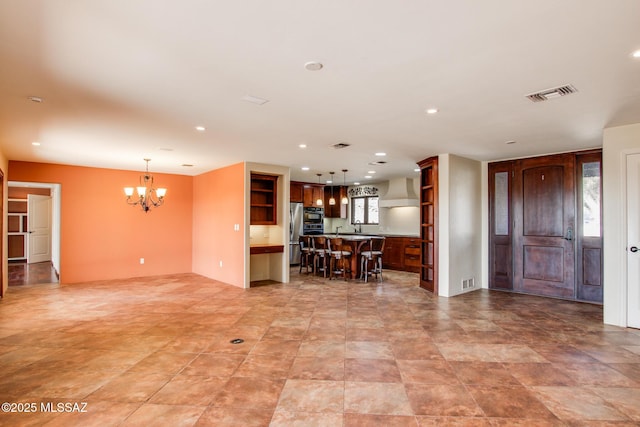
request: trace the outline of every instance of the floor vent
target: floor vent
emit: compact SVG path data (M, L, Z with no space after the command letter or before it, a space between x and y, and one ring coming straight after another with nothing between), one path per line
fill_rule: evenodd
M462 288L465 289L471 288L475 287L475 282L474 278L468 278L470 279L466 279L462 280Z
M565 85L563 86L549 89L534 93L525 96L533 102L540 102L568 95L577 92L577 89L571 85Z

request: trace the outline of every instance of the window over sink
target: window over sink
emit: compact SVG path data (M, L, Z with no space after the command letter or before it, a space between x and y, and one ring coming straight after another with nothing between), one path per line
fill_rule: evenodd
M351 224L375 225L379 224L379 196L367 196L363 197L351 197Z

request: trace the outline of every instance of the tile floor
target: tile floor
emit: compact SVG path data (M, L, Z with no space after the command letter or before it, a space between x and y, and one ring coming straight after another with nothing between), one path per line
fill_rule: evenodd
M36 412L0 413L0 425L94 426L439 426L636 426L640 424L640 331L604 326L599 306L482 290L450 299L434 297L418 288L415 274L387 271L384 283L331 281L299 274L292 269L292 282L243 290L191 274L69 285L40 285L13 288L0 304L0 401L35 405ZM41 405L57 410L59 402L79 411L85 401L87 412L43 411ZM242 344L229 343L233 338L243 338Z

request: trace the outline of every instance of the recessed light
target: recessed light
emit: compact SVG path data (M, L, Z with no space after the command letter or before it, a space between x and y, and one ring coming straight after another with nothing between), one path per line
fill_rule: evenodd
M514 140L511 140L507 141L504 143L510 145L510 144L514 144L517 142Z
M319 62L311 61L313 62L308 62L304 64L304 68L309 71L318 71L322 69L323 68L323 64Z
M35 146L39 146L42 144L39 142L32 142L32 145Z
M430 108L426 110L426 113L429 114L434 114L438 113L439 110L436 108Z
M365 176L364 177L364 178L369 179L373 178L372 177L371 175L367 175Z
M307 146L306 144L305 144L299 144L299 148L303 149L308 147Z
M354 182L354 185L360 185L360 182Z
M377 172L373 170L371 170L366 173L370 174L374 174Z
M327 185L328 184L332 184L334 182L331 180L326 180Z
M203 126L197 126L194 128L198 131L202 132L206 130L207 129Z
M416 168L415 167L414 172L419 172L422 170L418 168Z
M310 170L310 168L305 166L300 168L302 169L300 170L306 171Z
M632 53L632 57L636 58L640 58L640 49L638 50L637 50Z
M180 166L185 167L193 167L193 164L183 164Z
M386 153L384 152L379 152L375 153L375 156L380 156L378 157L386 156Z
M33 102L37 103L41 103L44 102L44 99L40 97L34 96L29 96L28 99Z

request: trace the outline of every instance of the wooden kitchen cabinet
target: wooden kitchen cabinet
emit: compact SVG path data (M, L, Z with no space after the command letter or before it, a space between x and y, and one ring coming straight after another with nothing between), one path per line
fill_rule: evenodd
M320 199L324 201L324 185L312 184L305 184L303 190L303 207L318 207L316 200Z
M331 197L331 186L324 186L324 213L326 218L347 218L347 205L340 204L342 197L347 195L347 187L341 186L333 186L333 196L336 201L336 205L330 205L329 201Z
M251 174L250 205L250 225L277 225L277 183L278 177L273 175Z
M404 246L403 237L386 237L383 258L383 268L388 269L398 270L402 270L403 268Z
M304 203L304 183L300 182L292 181L290 183L290 202L295 203Z
M383 268L417 273L420 271L421 239L417 237L399 236L393 236L391 237L386 237L383 259Z

